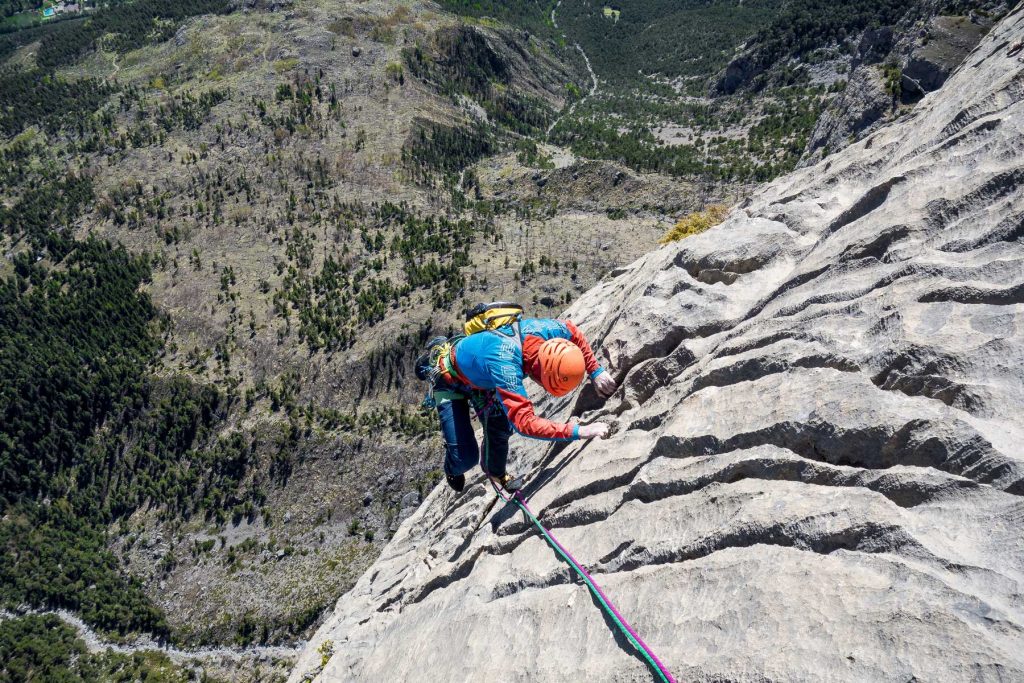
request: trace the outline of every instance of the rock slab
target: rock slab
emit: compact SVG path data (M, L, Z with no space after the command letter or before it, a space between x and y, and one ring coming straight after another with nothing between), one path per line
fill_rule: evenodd
M533 474L525 493L544 522L583 561L679 681L1024 681L1024 302L1024 63L1006 52L1024 33L1024 9L1003 19L940 90L926 96L912 114L843 151L769 185L707 233L661 249L620 270L577 302L568 313L592 336L621 387L603 406L588 387L573 397L539 403L543 414L615 421L616 432L606 441L551 446L520 439L513 466ZM589 594L515 510L501 506L478 479L459 496L441 486L431 493L307 646L291 679L331 681L649 681L653 675L626 642L616 637Z

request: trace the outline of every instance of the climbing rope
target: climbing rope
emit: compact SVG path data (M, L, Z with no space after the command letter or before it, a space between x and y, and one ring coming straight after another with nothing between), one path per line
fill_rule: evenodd
M515 502L536 527L553 548L576 572L584 581L603 608L627 638L637 649L659 680L665 683L677 683L672 675L626 620L586 570L536 517L519 491L511 495L506 496L493 480L489 478L497 495L506 502Z
M663 683L677 683L673 676L617 609L589 573L538 519L527 504L520 491L516 491L511 495L506 495L497 485L493 477L487 476L498 497L506 503L515 502L536 527L553 548L580 576L608 615L638 651L651 669ZM490 472L489 463L488 416L496 399L492 393L486 404L477 408L477 416L483 424L483 459L482 464L485 474Z

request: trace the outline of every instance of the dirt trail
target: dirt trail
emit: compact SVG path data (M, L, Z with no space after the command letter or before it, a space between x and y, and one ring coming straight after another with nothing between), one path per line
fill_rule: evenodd
M597 92L598 86L598 80L587 54L578 43L574 41L574 46L580 53L584 60L591 79L591 87L586 96L574 102L558 117L551 123L545 133L546 137L549 137L553 129L561 119L572 114L578 104L593 96ZM560 0L551 11L551 21L555 28L559 28L556 18L556 12L562 1ZM569 38L563 33L563 37Z
M124 654L151 651L161 652L177 664L207 660L236 661L270 658L295 660L304 643L300 643L294 647L280 646L257 646L244 648L219 647L184 650L160 644L150 636L140 636L132 644L121 644L107 641L76 616L64 610L34 611L25 613L38 615L51 614L57 616L76 630L90 653L114 652ZM25 616L0 609L0 621Z

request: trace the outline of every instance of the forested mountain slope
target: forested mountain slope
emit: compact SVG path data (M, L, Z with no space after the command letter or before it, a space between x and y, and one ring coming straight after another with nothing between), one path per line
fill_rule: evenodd
M439 476L433 421L417 407L423 393L406 379L408 362L426 336L449 328L469 300L494 296L517 298L538 311L556 311L614 266L649 249L677 216L715 198L716 190L651 192L668 182L604 164L577 166L572 155L560 155L557 165L597 197L602 185L628 187L635 202L611 217L604 202L583 206L553 181L543 195L506 189L503 174L528 177L551 170L550 154L535 143L585 75L575 52L506 26L462 22L432 4L385 2L153 2L114 5L75 19L0 35L0 282L0 473L0 593L5 609L69 609L106 638L132 638L137 632L185 647L296 642L354 580ZM46 627L7 620L3 635L25 645ZM256 654L257 667L220 673L244 679L274 676L275 665ZM481 158L504 171L471 170Z

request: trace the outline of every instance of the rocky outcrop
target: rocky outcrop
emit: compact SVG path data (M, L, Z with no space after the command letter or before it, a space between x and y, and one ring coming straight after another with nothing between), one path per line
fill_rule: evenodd
M527 110L548 106L556 110L565 105L565 84L581 79L566 62L560 61L553 52L528 33L505 28L489 28L464 24L445 27L435 32L427 43L403 51L403 58L412 75L431 85L444 95L455 98L458 94L474 118L488 119L488 111L506 125L513 122L538 126L536 114Z
M731 203L744 196L746 188L721 184L689 182L654 173L640 173L614 162L579 159L560 149L561 155L547 168L531 168L518 164L515 152L496 156L479 163L475 170L482 197L489 200L530 202L538 200L556 204L561 210L624 214L650 211L665 215L684 215L713 203Z
M741 54L730 62L715 85L715 92L721 94L733 94L741 87L749 82L752 78L763 70L752 58L749 54Z
M818 162L824 157L858 139L883 122L894 109L896 102L892 93L886 88L882 69L875 63L854 65L845 88L820 116L812 132L805 152L804 165Z
M568 314L593 336L621 388L604 406L590 391L540 404L543 414L615 421L616 433L606 441L553 446L520 440L513 466L533 474L525 493L544 521L593 573L676 677L689 681L837 680L1016 680L1024 678L1024 426L1024 89L1024 63L1006 53L1024 33L1024 9L1005 18L940 91L927 95L912 115L816 165L776 181L736 209L721 227L662 249L620 270L576 303ZM627 643L617 638L588 593L515 510L501 505L477 479L461 496L436 488L309 643L292 678L330 681L469 680L484 676L507 681L645 681L652 676Z
M939 89L953 71L980 42L988 28L982 20L972 21L969 17L939 16L931 21L920 44L912 52L902 73L902 89L910 94L921 95Z
M913 105L926 94L940 88L949 76L978 44L992 25L988 18L959 16L933 16L925 23L908 23L899 27L887 27L866 30L860 40L855 58L850 62L850 76L844 91L831 102L819 118L809 139L801 165L816 163L829 154L865 137L900 113L900 105ZM993 12L1001 14L1006 11L1005 7L990 7ZM925 12L938 12L937 4Z

